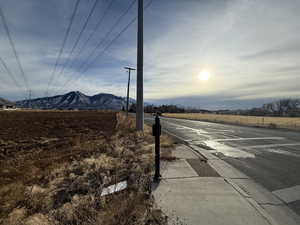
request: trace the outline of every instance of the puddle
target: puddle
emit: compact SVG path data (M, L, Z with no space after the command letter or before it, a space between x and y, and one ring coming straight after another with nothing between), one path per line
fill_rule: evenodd
M255 158L255 155L251 153L244 151L238 149L230 146L225 145L221 143L217 142L213 140L208 140L203 142L209 147L213 149L218 153L222 153L224 155L228 157L237 158Z

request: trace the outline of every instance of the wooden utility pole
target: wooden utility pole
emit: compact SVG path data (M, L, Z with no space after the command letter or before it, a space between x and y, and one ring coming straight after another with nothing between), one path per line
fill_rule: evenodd
M136 114L136 129L139 131L143 131L144 125L144 113L143 92L143 11L144 9L143 4L144 0L138 0L138 19L137 40L137 93Z
M128 118L129 104L129 97L130 83L130 79L131 71L135 71L136 69L129 67L124 67L127 71L128 69L128 79L127 94L126 109L126 115Z

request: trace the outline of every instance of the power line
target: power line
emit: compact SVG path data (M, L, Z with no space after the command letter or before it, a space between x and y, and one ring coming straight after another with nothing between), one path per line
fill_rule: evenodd
M63 73L70 60L72 55L80 40L82 35L84 32L90 20L90 19L94 12L98 3L99 3L99 0L95 0L95 1L90 11L82 28L69 54L68 55L68 56L65 63L64 64L62 69L58 75L59 76Z
M106 52L108 48L110 48L115 41L126 31L127 31L127 30L136 20L136 18L132 19L134 20L131 20L129 24L123 28L119 34L113 39L109 42L109 43L89 64L86 64L86 68L81 72L84 73L90 68L90 66L94 64L96 60Z
M95 57L91 63L87 65L87 67L81 72L84 73L90 68L90 66L94 64L97 59L105 53L120 36L137 20L137 16L131 20L118 34L115 38L110 41L108 45L104 48L102 52L101 52ZM154 0L150 0L144 9L146 10L147 9L150 7Z
M102 45L106 39L111 34L121 21L128 13L130 10L134 5L136 1L137 0L133 0L129 6L121 15L114 24L105 36L105 37L101 39L93 50L89 55L87 58L87 60L83 61L79 67L79 70L83 68L84 66L89 65L88 63L90 58L94 55L98 48L102 46ZM100 53L103 53L111 46L113 42L117 39L128 29L131 24L135 22L137 18L134 18L117 36L114 40L110 42L109 46L104 48L104 50ZM70 79L66 81L60 90L68 84L72 79L72 76ZM99 56L95 57L98 58L98 57Z
M3 67L12 80L16 86L17 87L21 89L23 89L17 81L12 73L8 67L6 63L0 55L0 61Z
M75 4L75 6L72 13L71 19L65 34L64 37L63 42L58 55L56 59L56 62L47 86L46 97L48 94L49 88L53 81L57 68L59 62L62 54L65 47L65 45L69 36L71 28L73 24L75 16L77 12L79 4L81 0L77 0Z
M11 46L15 57L19 68L22 76L24 80L27 91L29 91L30 90L27 78L26 77L24 70L20 61L18 53L17 53L15 45L10 33L8 25L6 21L5 16L1 7L0 8L0 14L4 27L6 33Z
M138 0L133 0L129 6L121 15L114 24L111 28L102 39L98 43L94 49L89 55L87 58L88 59L92 57L94 55L98 48L100 48L105 41L114 30L119 24L123 18L127 15L130 10L136 2ZM84 63L78 68L80 69L85 65ZM88 63L88 60L87 61Z
M111 0L109 4L104 12L104 13L98 22L93 30L90 34L88 38L81 47L78 52L75 58L78 58L85 48L87 44L91 39L97 31L101 26L104 20L104 19L112 7L112 6L114 2L114 0ZM73 60L73 64L72 62L71 67L73 66L74 62Z
M132 20L118 35L103 49L103 51L99 52L101 53L97 55L92 62L92 63L87 64L86 70L85 68L81 73L80 73L78 77L75 78L74 82L75 82L83 76L84 74L88 69L90 65L94 64L97 58L104 54L109 47L126 31L130 26L131 25L136 21L136 18ZM66 82L65 83L61 89L59 90L62 90L65 86L71 82L72 78L70 79Z
M137 16L131 20L117 35L114 39L112 39L110 43L96 56L92 62L93 63L89 63L87 67L75 78L74 82L78 81L86 72L90 67L89 66L93 65L98 58L99 57L103 55L112 45L123 33L127 31L132 24L137 20ZM64 83L64 85L55 93L57 93L69 84L72 80L72 78L68 80ZM146 10L151 6L154 1L155 0L149 0L148 4L144 7L144 10Z

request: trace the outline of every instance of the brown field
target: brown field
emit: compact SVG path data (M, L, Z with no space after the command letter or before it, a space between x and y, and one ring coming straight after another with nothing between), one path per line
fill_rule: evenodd
M241 125L250 126L262 127L273 128L280 128L296 130L300 130L300 118L288 117L265 117L249 116L227 115L213 114L191 113L164 113L163 116L177 118L197 120L203 121L224 123Z
M149 188L153 170L153 138L148 127L144 133L134 131L134 120L125 118L124 114L112 112L82 111L78 112L72 111L48 111L44 112L34 111L2 111L0 117L0 224L7 225L23 225L48 224L60 225L125 224L156 224L164 221L153 208L153 201ZM101 196L102 188L126 179L129 187L124 191L111 195ZM173 144L166 136L163 143L167 147Z

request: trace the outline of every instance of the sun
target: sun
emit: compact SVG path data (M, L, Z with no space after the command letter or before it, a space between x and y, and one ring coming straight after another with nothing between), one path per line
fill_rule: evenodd
M203 81L208 81L209 80L211 75L210 76L210 72L206 70L203 70L199 73L198 78Z

